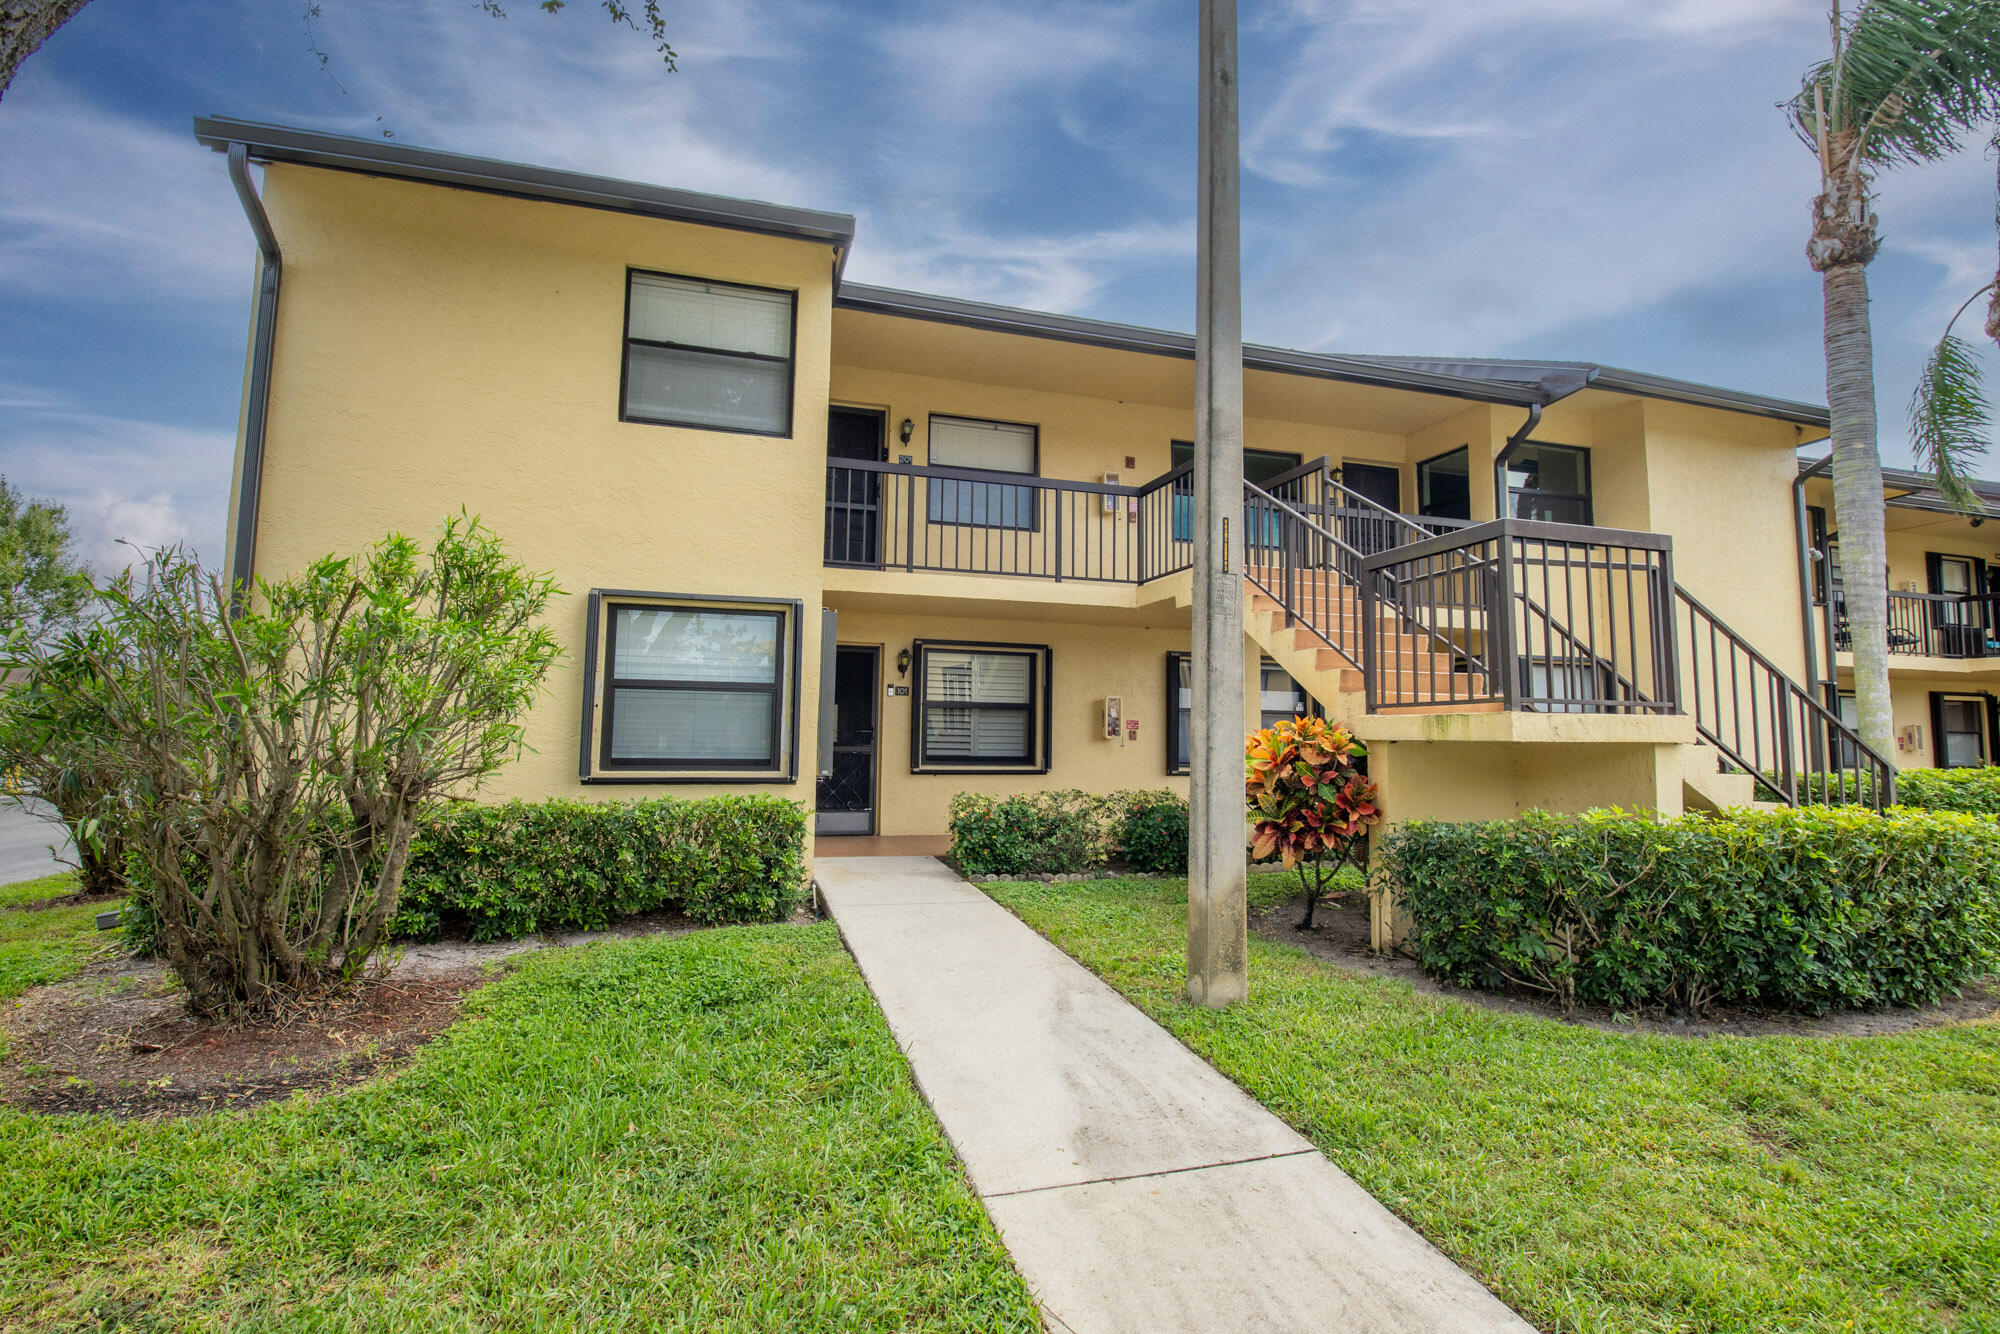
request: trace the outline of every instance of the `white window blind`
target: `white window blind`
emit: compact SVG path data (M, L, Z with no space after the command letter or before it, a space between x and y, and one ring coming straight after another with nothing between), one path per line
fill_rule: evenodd
M1034 674L1038 658L1032 654L925 649L923 669L924 701L922 748L925 761L951 764L983 761L1013 763L1032 761L1035 720Z
M1036 429L1031 426L934 415L930 421L930 461L932 465L1032 474L1036 472Z
M690 348L747 353L780 358L791 356L792 294L639 273L632 274L629 336L635 338L676 344Z
M784 618L780 613L685 606L625 605L610 608L603 751L606 764L626 768L772 768L779 764L785 685L782 667Z
M630 278L626 352L624 416L639 420L780 435L790 428L793 294L639 273Z
M777 616L765 613L744 613L652 607L619 607L613 675L615 679L686 682L751 682L767 684L777 681Z

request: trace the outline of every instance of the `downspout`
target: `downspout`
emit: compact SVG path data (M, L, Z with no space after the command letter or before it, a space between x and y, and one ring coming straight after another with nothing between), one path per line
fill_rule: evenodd
M1508 438L1507 443L1495 458L1493 466L1496 518L1508 518L1507 492L1507 465L1539 424L1543 413L1542 404L1531 404L1528 408L1528 416L1521 428Z
M1813 572L1808 509L1805 497L1805 483L1829 469L1833 456L1829 454L1798 473L1793 482L1794 502L1795 540L1799 577L1799 597L1804 637L1805 663L1823 703L1834 706L1825 688L1837 682L1830 631L1823 677L1819 654L1817 629L1813 612ZM1828 570L1829 622L1831 597L1831 574Z
M259 248L260 272L244 412L242 456L235 523L235 541L231 556L231 581L239 599L246 596L253 577L262 467L266 435L275 325L282 267L282 254L269 219L249 174L246 144L233 141L227 149L228 171Z

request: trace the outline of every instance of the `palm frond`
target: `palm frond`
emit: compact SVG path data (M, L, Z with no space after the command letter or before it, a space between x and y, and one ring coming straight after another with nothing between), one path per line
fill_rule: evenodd
M1982 368L1974 345L1948 331L1936 345L1925 364L1910 404L1913 449L1919 465L1930 472L1943 499L1964 512L1984 512L1969 483L1973 463L1986 455L1992 428L1992 411L1984 390Z
M1817 147L1822 104L1830 138L1858 135L1861 158L1868 165L1885 166L1933 161L1961 149L1967 137L2000 114L2000 0L1864 0L1843 23L1837 55L1810 68L1787 109L1795 129L1808 146Z

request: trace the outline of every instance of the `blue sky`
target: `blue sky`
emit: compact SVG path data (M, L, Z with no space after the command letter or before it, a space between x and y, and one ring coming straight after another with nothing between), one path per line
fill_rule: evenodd
M587 0L552 18L523 0L501 21L463 0L326 0L315 30L329 73L309 53L301 0L95 0L26 65L0 105L0 474L70 505L92 560L122 565L118 542L187 542L218 559L250 307L253 247L218 157L192 143L190 116L212 111L707 190L857 214L854 279L1185 330L1193 316L1194 6L1187 0L829 4L784 0L669 7L681 72L667 75L643 38L614 26ZM1824 8L1810 0L1253 0L1243 6L1245 333L1253 340L1327 351L1586 359L1819 402L1823 395L1818 282L1801 257L1814 168L1776 108L1824 41ZM1883 253L1872 270L1885 458L1905 462L1903 408L1920 358L1954 307L1994 273L1993 162L1978 152L1882 183Z

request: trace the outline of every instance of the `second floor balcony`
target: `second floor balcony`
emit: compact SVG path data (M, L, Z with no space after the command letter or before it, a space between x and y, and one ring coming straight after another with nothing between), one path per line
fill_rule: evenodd
M1962 659L2000 657L2000 615L1996 615L1997 594L1922 593L1894 590L1888 592L1887 648L1892 656ZM1832 612L1832 643L1842 653L1853 651L1854 635L1843 596L1836 594Z

